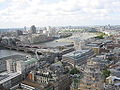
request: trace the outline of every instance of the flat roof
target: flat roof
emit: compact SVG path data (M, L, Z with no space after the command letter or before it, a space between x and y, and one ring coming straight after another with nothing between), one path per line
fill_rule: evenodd
M25 81L22 81L22 83L33 87L37 87L37 88L41 86L41 84L35 83L27 80L23 80Z
M29 65L27 64L31 64L37 62L38 60L34 58L31 58L27 60L26 59L25 64Z
M88 44L85 45L89 46L97 46L99 45L95 43L92 43Z
M63 55L63 57L69 57L74 58L75 56L76 59L80 57L84 54L90 51L92 49L87 49L83 50L79 50L71 52L67 54Z
M12 79L13 78L18 77L16 76L22 75L16 72L14 73L2 72L4 73L0 73L0 84L4 84L3 83L8 81Z
M57 62L52 64L52 66L62 66L63 64L59 61Z

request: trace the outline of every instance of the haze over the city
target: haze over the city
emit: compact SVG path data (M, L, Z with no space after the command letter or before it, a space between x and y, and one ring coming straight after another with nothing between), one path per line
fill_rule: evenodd
M0 90L120 90L120 0L0 0Z
M34 24L34 25L39 26L53 26L78 25L104 25L109 24L118 25L120 22L120 1L118 0L0 0L0 19L1 25L0 23L0 28L17 27L30 26Z

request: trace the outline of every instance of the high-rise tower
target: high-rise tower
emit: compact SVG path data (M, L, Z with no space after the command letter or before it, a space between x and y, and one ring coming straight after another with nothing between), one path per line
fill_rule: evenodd
M32 34L36 33L36 29L35 25L32 25L30 28Z

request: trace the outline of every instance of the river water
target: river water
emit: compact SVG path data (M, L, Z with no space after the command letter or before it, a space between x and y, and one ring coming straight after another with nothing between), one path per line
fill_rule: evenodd
M26 53L22 52L18 51L20 52L13 50L6 50L2 49L4 50L0 50L0 58L1 58L13 55L29 55Z
M21 51L9 50L4 49L0 50L0 58L1 58L13 55L18 55L16 54L21 55L28 55L28 54ZM52 41L49 42L48 42L37 44L40 45L49 47L53 47L67 45L71 43L60 42Z
M71 44L71 42L66 42L71 40L68 38L73 38L74 37L82 39L89 38L95 36L92 34L93 35L89 35L87 34L89 33L85 34L79 35L81 34L71 36L71 37L60 39L48 42L37 44L40 45L50 47L62 46ZM0 58L4 57L18 54L21 55L29 55L23 52L12 50L0 50Z

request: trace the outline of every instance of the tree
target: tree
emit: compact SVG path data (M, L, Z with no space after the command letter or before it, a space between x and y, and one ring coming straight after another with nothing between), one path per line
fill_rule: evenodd
M102 39L104 39L103 35L98 35L100 36L96 36L95 38Z
M71 75L72 73L72 75L80 73L80 72L77 68L73 68L70 72Z
M106 69L102 71L102 74L104 78L106 78L110 76L111 72L108 70Z
M106 58L110 61L114 60L113 59L113 58L108 57L110 58Z

